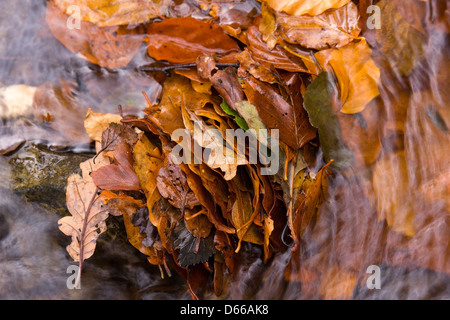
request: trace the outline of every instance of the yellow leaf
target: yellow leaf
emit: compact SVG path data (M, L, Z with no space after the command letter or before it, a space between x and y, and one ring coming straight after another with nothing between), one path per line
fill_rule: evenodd
M371 51L365 39L362 39L358 42L353 42L339 49L330 49L320 51L314 55L318 61L326 71L333 72L336 76L340 87L341 113L352 114L361 112L370 101L379 95L378 85L380 78L380 71L374 62L371 57Z
M107 129L110 123L120 123L122 118L120 115L116 115L108 113L95 113L89 108L84 121L84 125L87 133L92 140L99 142L101 142L102 138L103 131Z
M52 0L59 8L61 10L68 14L74 14L73 8L78 8L81 19L98 25L103 27L107 26L126 25L134 25L142 23L151 19L157 16L157 10L154 1L142 0L135 1L127 0ZM165 1L157 1L163 3Z
M158 225L158 220L153 213L153 205L160 199L160 195L157 189L157 184L156 179L160 168L163 164L163 157L160 150L155 146L151 142L144 134L136 144L133 151L133 158L134 160L133 169L137 176L147 198L147 208L148 206L150 220L154 225Z
M269 6L278 11L283 12L294 15L307 15L314 16L320 14L329 9L333 9L341 7L346 4L350 2L350 0L305 0L301 1L297 0L264 0Z

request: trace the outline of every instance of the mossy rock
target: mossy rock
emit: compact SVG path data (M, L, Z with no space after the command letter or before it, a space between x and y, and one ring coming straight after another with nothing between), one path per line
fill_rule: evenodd
M65 192L68 177L73 173L80 173L79 164L93 156L92 154L79 154L68 152L53 151L42 145L32 144L27 144L16 154L8 161L11 167L11 189L24 197L27 201L39 203L47 209L65 215L66 213L66 208L65 204L66 200Z

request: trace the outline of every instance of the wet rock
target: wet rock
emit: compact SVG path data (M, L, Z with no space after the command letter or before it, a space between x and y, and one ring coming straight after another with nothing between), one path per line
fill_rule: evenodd
M62 152L52 151L42 145L31 144L27 144L16 154L8 161L11 167L11 189L24 197L27 201L36 202L55 212L62 214L66 214L65 195L65 190L67 182L67 178L73 173L80 173L79 164L92 156L92 154L76 154L68 152Z
M0 233L3 237L0 241L0 299L104 299L154 299L161 298L170 299L189 298L184 280L175 275L171 278L161 279L158 267L150 265L145 256L128 243L126 238L101 235L98 241L96 252L92 257L84 262L81 278L81 290L69 289L67 285L68 278L74 273L67 271L70 266L75 265L65 249L70 239L59 231L57 222L59 218L56 214L52 214L36 204L28 203L10 191L0 187ZM4 226L8 227L8 232L2 233ZM121 224L122 234L126 231Z

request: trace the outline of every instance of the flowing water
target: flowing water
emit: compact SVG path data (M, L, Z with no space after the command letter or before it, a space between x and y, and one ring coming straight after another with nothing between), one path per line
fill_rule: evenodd
M239 255L241 263L229 283L225 297L233 299L306 299L329 298L378 299L450 299L450 104L448 92L449 82L449 11L445 1L430 1L394 10L383 2L381 30L365 30L364 35L373 49L373 58L381 72L380 96L372 101L359 116L343 116L339 119L344 140L354 153L356 161L352 168L331 178L329 191L313 230L305 234L297 260L290 262L291 248L277 254L265 264L261 259L261 248L246 244ZM67 149L67 142L44 130L25 117L2 119L0 131L0 150L12 149L7 155L0 158L0 299L181 299L190 298L184 281L177 276L161 279L159 269L149 264L144 256L127 243L120 218L109 220L109 232L100 238L95 255L84 264L82 290L69 290L66 285L68 276L67 269L72 263L65 249L69 239L58 230L57 220L67 213L64 204L64 181L70 173L77 170L77 164L91 155L91 146L84 141L76 141ZM78 86L76 99L85 109L79 111L84 115L88 107L101 112L117 112L117 105L122 104L127 111L138 112L145 103L140 92L157 93L161 88L155 80L132 72L133 67L147 62L144 49L139 52L125 71L111 71L96 67L71 53L51 35L45 21L45 0L9 0L0 2L0 87L21 84L39 86L46 82L58 83L60 79L70 80ZM381 280L379 289L370 289L367 285L369 266L377 266ZM20 181L23 170L33 173L33 181ZM205 293L204 298L215 298L213 293ZM77 156L72 164L66 159ZM64 165L66 170L53 170ZM13 149L14 141L21 147Z

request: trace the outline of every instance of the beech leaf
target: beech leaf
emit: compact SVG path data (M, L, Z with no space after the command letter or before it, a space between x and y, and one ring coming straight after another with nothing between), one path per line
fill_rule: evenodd
M331 166L337 169L343 169L352 165L353 161L353 153L345 144L342 138L341 132L338 120L334 112L331 101L336 93L336 90L331 79L331 75L326 72L322 72L307 88L304 99L304 106L308 113L311 124L317 128L324 159L327 162L334 160Z

